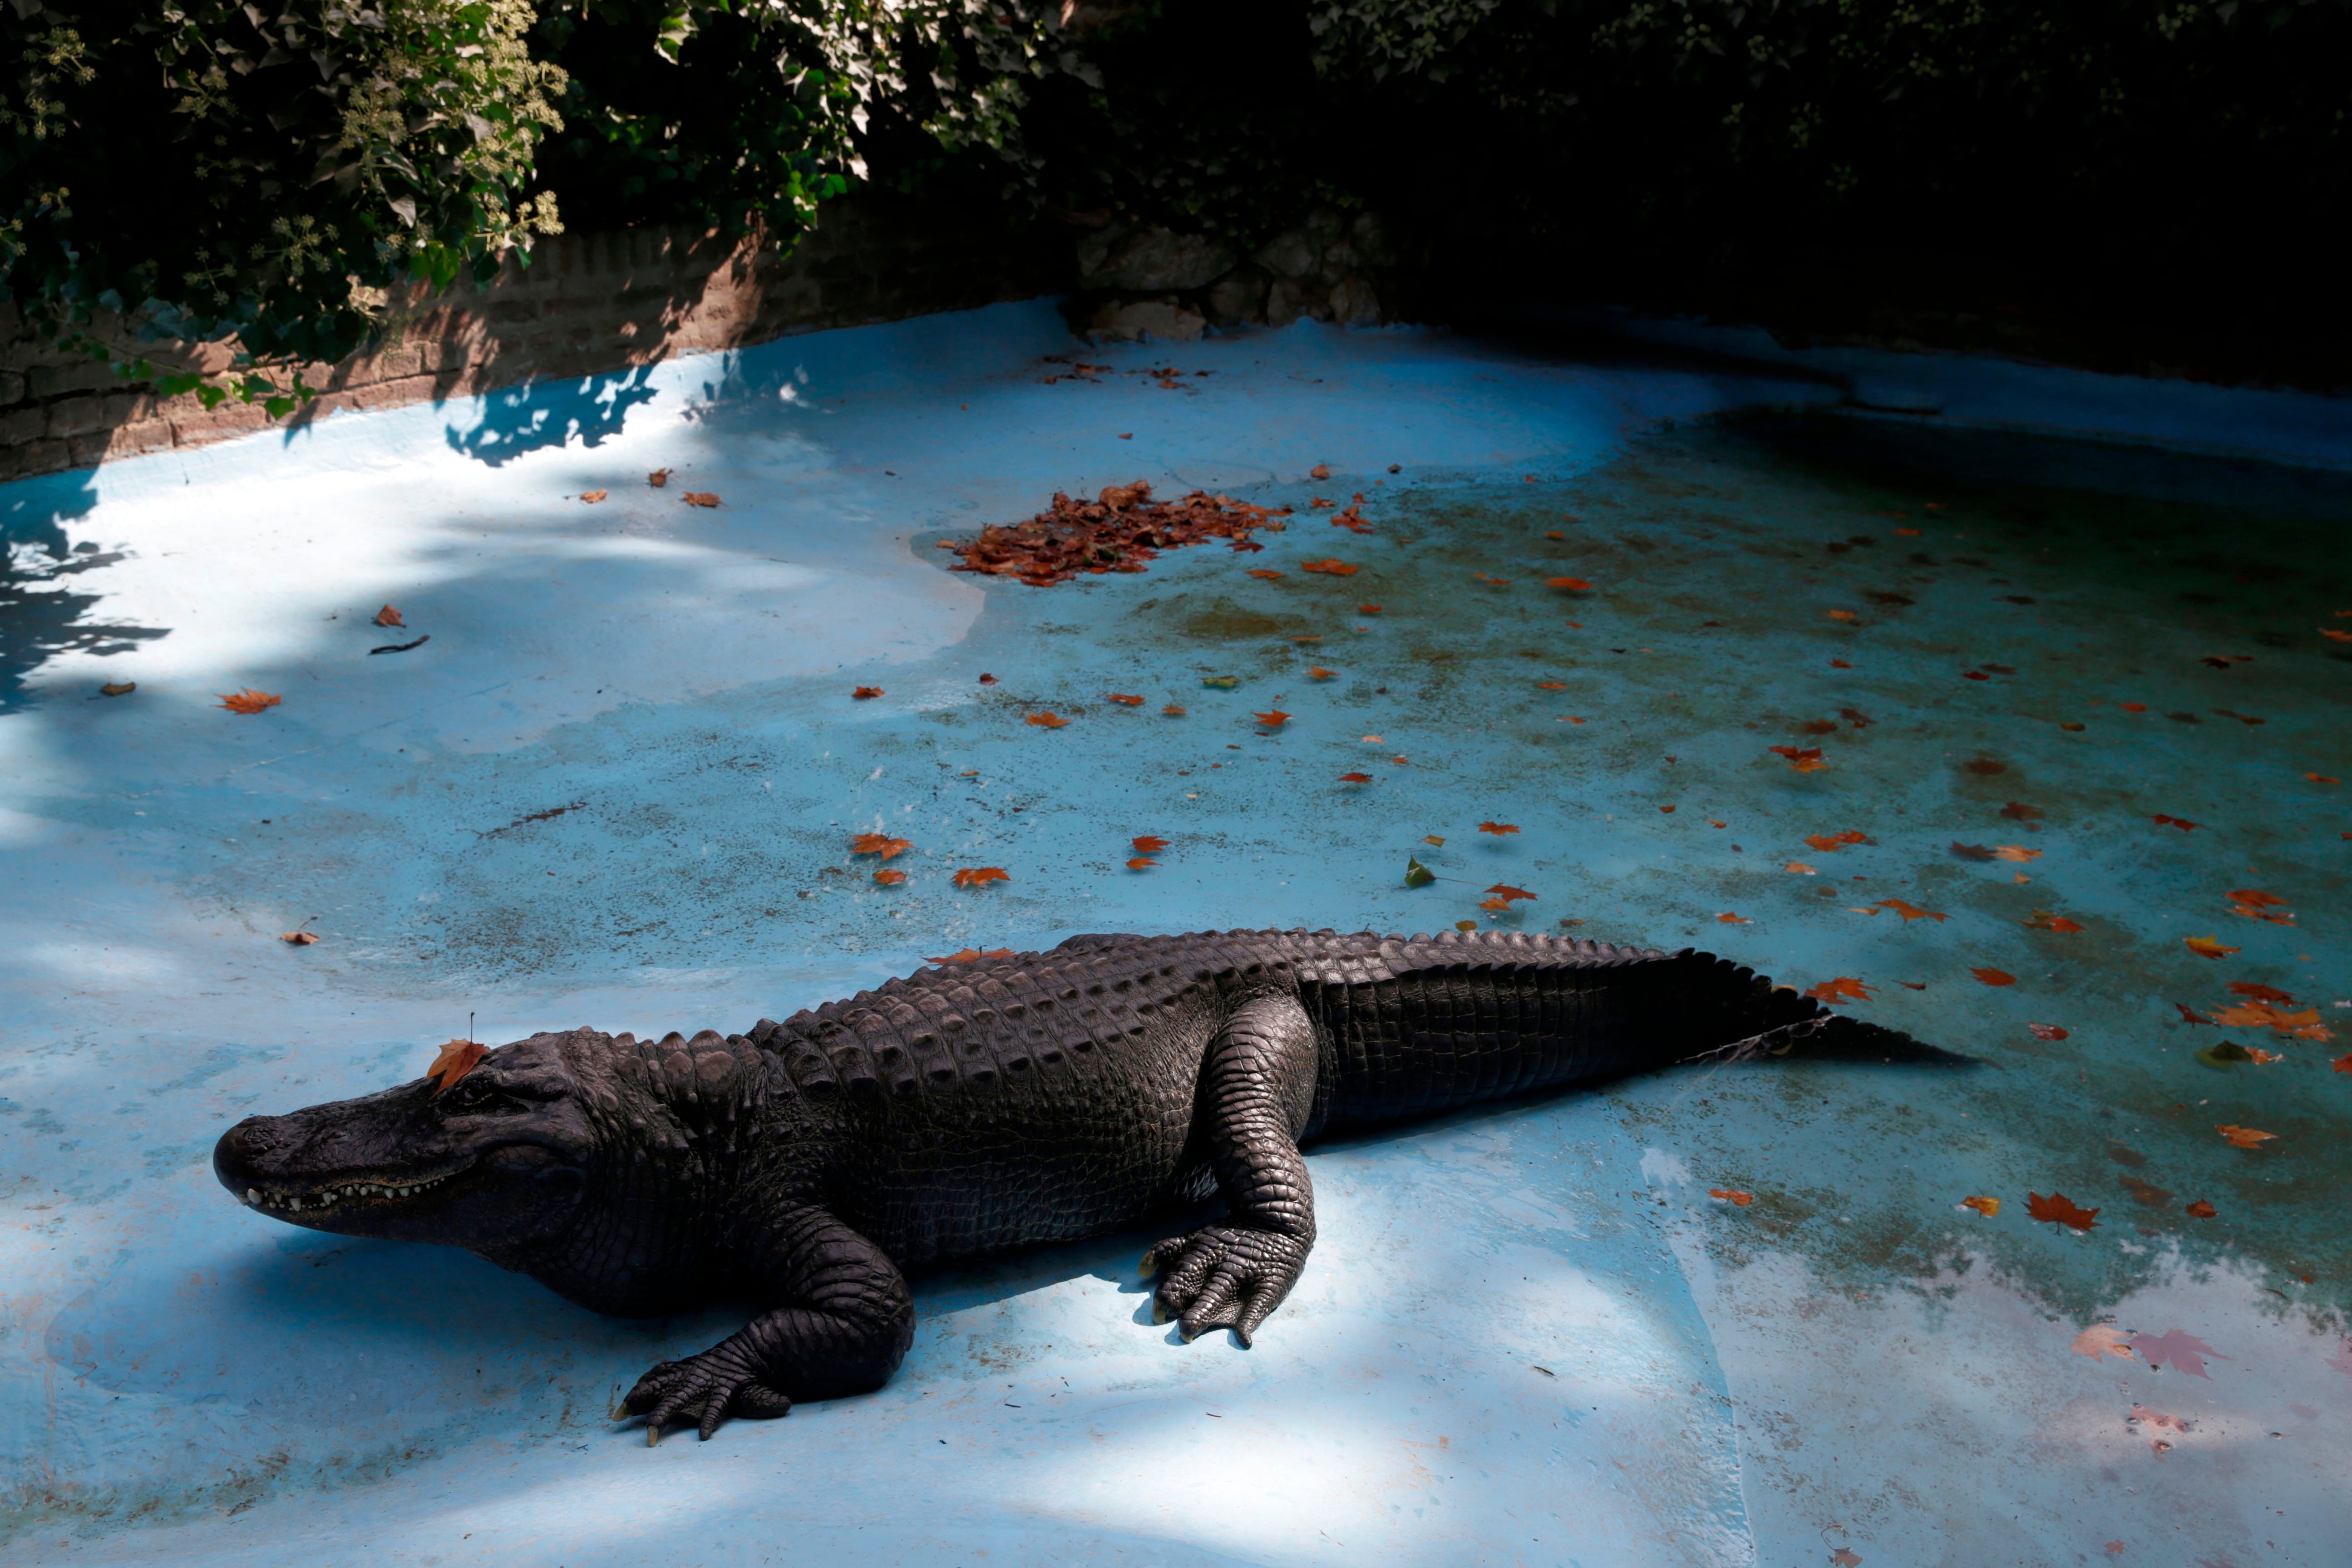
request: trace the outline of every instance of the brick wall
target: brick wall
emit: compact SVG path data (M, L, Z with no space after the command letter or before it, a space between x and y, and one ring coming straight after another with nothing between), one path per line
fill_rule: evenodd
M398 336L376 352L304 370L304 380L324 393L295 420L331 418L336 412L467 395L527 380L610 372L677 354L740 346L804 331L859 324L1054 292L1066 287L1073 266L1066 236L1007 228L1001 216L958 203L927 202L872 192L824 208L818 226L786 253L757 237L738 240L675 227L562 236L540 245L528 268L510 264L484 287L463 281L443 295L418 294L403 304ZM18 335L14 311L0 305L0 480L97 465L111 458L218 440L271 425L259 407L231 402L207 412L193 395L163 399L118 379L106 363L63 355ZM138 351L157 365L226 366L228 349L152 344ZM95 331L105 338L117 324L101 317Z

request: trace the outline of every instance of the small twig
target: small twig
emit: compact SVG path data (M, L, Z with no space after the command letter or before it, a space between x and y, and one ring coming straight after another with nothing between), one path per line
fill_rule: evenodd
M430 634L425 634L411 641L404 644L382 646L369 649L370 656L375 655L405 651L415 648L430 640Z

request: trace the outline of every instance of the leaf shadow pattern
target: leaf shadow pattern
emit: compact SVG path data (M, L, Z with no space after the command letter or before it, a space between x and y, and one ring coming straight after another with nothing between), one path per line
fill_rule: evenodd
M531 380L483 395L481 419L468 426L448 426L445 437L450 449L496 468L529 452L576 443L592 448L621 432L631 411L656 397L659 390L653 383L654 365L647 363L616 375Z
M0 509L0 714L28 705L25 677L58 653L76 651L105 656L131 652L140 645L169 635L169 630L89 619L104 595L71 591L61 584L73 576L115 563L124 558L89 541L71 542L66 525L95 506L94 470L85 470L26 481L12 487Z

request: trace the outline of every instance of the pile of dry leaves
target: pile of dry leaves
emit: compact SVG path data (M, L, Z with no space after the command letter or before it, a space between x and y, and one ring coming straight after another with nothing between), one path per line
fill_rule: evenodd
M1263 549L1248 538L1259 527L1279 531L1290 510L1255 506L1195 489L1178 501L1152 501L1150 484L1139 480L1130 485L1106 487L1095 502L1081 502L1057 492L1049 510L1023 523L990 526L970 542L940 542L940 547L956 551L963 558L955 570L1013 577L1034 586L1054 585L1082 573L1139 572L1161 551L1223 538L1239 552Z

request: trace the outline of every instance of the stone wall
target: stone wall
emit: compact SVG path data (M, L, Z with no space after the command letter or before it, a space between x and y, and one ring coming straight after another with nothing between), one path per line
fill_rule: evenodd
M1206 237L1155 228L1107 226L1080 239L1076 256L1079 288L1073 319L1097 339L1197 339L1208 327L1286 326L1302 318L1347 325L1367 325L1397 316L1399 298L1413 275L1376 216L1323 209L1245 256Z
M510 263L490 283L412 296L396 313L400 331L383 348L337 364L305 366L303 379L324 394L292 419L320 420L338 412L462 396L535 378L607 373L678 354L745 345L796 332L889 320L1066 290L1072 272L1066 231L1009 228L995 211L868 193L824 208L819 225L788 252L765 240L664 227L562 237L541 244L528 267ZM108 459L218 440L270 425L262 408L231 401L208 411L193 394L166 399L117 378L106 362L66 355L18 334L14 311L0 305L0 480L93 466ZM159 366L223 368L230 362L226 346L142 345L136 351ZM93 329L103 340L121 325L102 318Z

